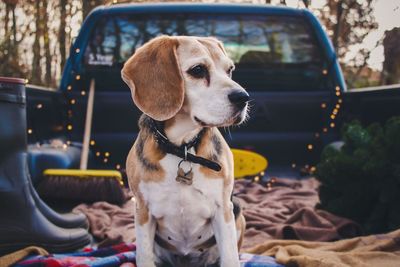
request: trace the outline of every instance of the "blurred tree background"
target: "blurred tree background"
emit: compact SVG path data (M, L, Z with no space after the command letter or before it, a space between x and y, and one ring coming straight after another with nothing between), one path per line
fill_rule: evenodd
M58 83L69 52L70 45L78 33L81 23L94 7L101 5L108 5L118 2L150 2L143 0L130 1L104 0L11 0L0 0L0 76L25 77L33 84L51 87L56 87ZM352 46L363 43L368 34L378 27L374 14L375 3L382 0L327 0L321 8L313 8L313 0L298 0L298 6L311 9L314 14L320 19L331 39L343 68L349 88L385 84L400 83L400 27L386 32L376 43L376 47L383 45L385 58L382 71L375 70L367 66L371 51L364 48L358 50L354 57L349 58L349 52ZM280 5L286 5L286 0L238 0L234 2ZM204 2L222 2L217 0L204 0Z

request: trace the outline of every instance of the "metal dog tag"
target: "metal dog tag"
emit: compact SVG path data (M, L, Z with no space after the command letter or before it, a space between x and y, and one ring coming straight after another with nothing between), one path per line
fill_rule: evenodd
M190 164L190 168L189 171L185 172L181 166L182 162L186 162L183 160L178 164L178 170L176 180L178 182L187 185L191 185L193 182L193 176L192 167Z

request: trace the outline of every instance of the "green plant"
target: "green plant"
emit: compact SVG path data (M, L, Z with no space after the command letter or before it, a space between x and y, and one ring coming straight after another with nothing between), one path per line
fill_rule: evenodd
M366 233L380 233L400 228L400 117L393 117L387 121L383 127L376 123L365 128L357 121L344 125L342 132L344 144L340 149L328 145L322 153L321 161L317 166L316 178L322 183L319 189L320 208L341 216L349 218L361 224Z

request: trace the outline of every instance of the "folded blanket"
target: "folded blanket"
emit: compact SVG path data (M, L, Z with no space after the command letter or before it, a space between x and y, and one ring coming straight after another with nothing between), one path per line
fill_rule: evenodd
M374 235L349 239L333 242L316 242L289 240L282 240L268 241L247 250L249 253L253 253L266 255L275 256L277 262L288 266L309 267L362 267L373 266L396 267L400 266L400 230L386 234Z
M87 249L81 252L66 254L53 254L45 256L34 256L24 260L13 266L15 267L119 267L117 266L126 267L136 267L135 262L135 256L136 246L133 244L120 244L115 246L98 249ZM240 259L241 267L284 267L280 264L276 263L272 257L247 254L241 254Z
M295 239L315 241L332 241L356 236L360 234L359 226L354 222L314 208L318 201L318 195L317 191L318 183L315 179L296 180L292 179L275 178L270 189L257 183L253 183L246 180L238 180L235 184L234 194L239 198L247 224L244 241L243 248L248 248L266 240L277 239ZM89 220L91 234L101 242L99 246L105 246L123 242L129 243L135 241L134 224L134 201L129 201L121 207L104 202L100 202L89 205L83 204L76 207L74 211L80 211L86 214Z

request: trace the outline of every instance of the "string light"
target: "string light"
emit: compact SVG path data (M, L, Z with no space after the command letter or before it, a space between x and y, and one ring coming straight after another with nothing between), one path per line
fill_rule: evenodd
M67 115L70 121L72 119L73 115L73 110L72 105L74 105L77 103L77 99L70 99L68 103L71 105L67 111ZM96 154L95 152L96 157L100 157L103 153L95 148L96 143L94 139L90 140L90 146L91 144L93 150L96 150ZM104 152L104 157L102 160L104 164L105 163L109 162L110 152ZM68 131L72 131L73 127L71 121L67 122L67 127L66 127ZM86 96L87 94L86 90L81 90L80 92L81 96ZM75 77L76 81L81 79L81 75L76 73ZM68 85L67 87L67 91L72 91L72 85ZM78 48L76 48L74 52L79 53L82 51ZM116 167L121 168L121 164L117 164ZM72 75L74 75L73 72Z
M332 114L330 117L333 121L335 119L335 115Z
M324 133L328 132L328 128L324 127L323 130Z
M117 164L115 168L118 170L121 168L120 164Z
M296 168L296 164L294 163L292 163L291 167L294 168Z
M255 182L259 182L260 178L259 176L255 176L254 179Z
M32 134L33 132L34 131L30 128L27 130L28 134Z
M68 140L66 143L67 145L71 145L71 141Z
M335 123L331 122L330 125L331 128L334 128L335 127Z
M81 52L80 51L80 49L78 48L74 51L77 53Z
M341 92L340 94L340 91L336 91L335 95L336 93L336 96L340 96Z
M325 75L329 74L327 73L329 72L325 69L323 69L322 73Z
M327 106L327 104L325 103L321 103L321 108L325 109Z
M40 109L44 106L43 105L39 103L40 104L37 104L36 108L39 109Z
M308 144L307 147L308 150L312 150L313 149L313 145L312 144Z
M315 138L319 138L320 136L321 135L317 132L316 134L315 132Z
M339 105L340 104L342 103L342 99L339 98L338 101Z
M26 78L24 82L26 83L24 84L26 84L30 83L29 82L28 78L27 80Z

